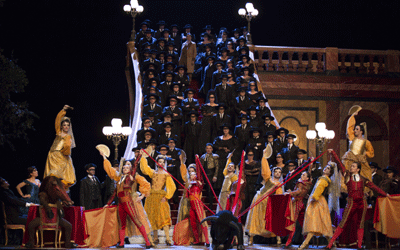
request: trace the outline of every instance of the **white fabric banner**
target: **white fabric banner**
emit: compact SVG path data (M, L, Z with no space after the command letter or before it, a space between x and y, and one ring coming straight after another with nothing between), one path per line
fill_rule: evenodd
M141 85L139 81L140 72L138 60L134 58L135 53L132 53L131 56L135 78L134 80L135 88L135 103L133 119L131 116L130 119L130 126L132 129L132 133L128 138L127 146L125 151L124 158L127 159L132 159L134 156L134 152L132 152L132 148L136 147L137 145L137 131L141 128L142 124L141 114L142 98L143 94Z

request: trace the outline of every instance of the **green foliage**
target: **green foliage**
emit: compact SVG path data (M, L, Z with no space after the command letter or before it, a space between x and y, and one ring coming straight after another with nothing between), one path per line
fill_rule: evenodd
M17 97L18 94L23 93L25 88L28 84L28 80L24 71L14 61L9 59L2 55L0 50L0 109L1 113L0 118L0 146L5 146L7 145L14 149L13 141L20 138L28 141L27 134L28 130L34 130L33 123L35 118L39 118L36 114L28 110L28 106L27 102L12 101Z

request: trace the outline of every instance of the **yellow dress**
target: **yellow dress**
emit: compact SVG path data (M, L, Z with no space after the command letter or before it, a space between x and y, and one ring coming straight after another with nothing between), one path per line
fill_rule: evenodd
M245 232L248 232L250 236L259 235L263 237L275 237L275 235L265 229L266 225L265 217L268 200L269 198L267 197L257 205L252 208L248 213L245 226ZM257 192L252 201L251 206L258 201L263 198L263 196L278 185L281 183L274 181L271 177L271 171L268 164L267 159L263 157L261 163L262 167L261 174L266 184ZM283 194L282 188L278 188L274 194Z
M310 233L319 236L325 236L332 237L333 233L331 219L328 205L326 200L323 194L325 190L329 185L331 181L328 177L323 176L318 179L313 191L308 200L307 207L305 212L305 216L303 228L303 235ZM312 198L316 201L311 202Z
M231 187L233 183L234 182L238 180L238 176L234 173L233 173L230 175L228 175L228 171L227 170L228 166L231 162L231 158L229 158L226 163L226 165L223 171L224 178L225 178L223 182L219 197L218 198L220 204L222 208L221 210L219 206L217 206L216 213L220 212L218 211L226 210L226 206L228 197L231 191Z
M365 139L361 139L355 138L354 134L354 130L356 122L354 116L351 116L348 121L347 126L347 136L350 142L349 150L342 156L342 161L348 171L352 163L357 162L361 163L362 166L360 174L370 180L372 180L372 171L368 163L367 158L374 158L374 149L370 141Z
M61 110L58 114L55 121L56 138L55 139L48 154L44 174L44 178L48 176L55 176L62 179L62 181L65 185L67 189L76 183L75 169L72 162L71 155L71 144L72 142L70 134L63 137L61 135L61 122L67 111Z
M189 198L187 197L186 196L186 189L184 189L183 194L180 201L178 210L177 223L187 218L189 218L190 202ZM181 164L180 169L181 176L185 186L187 188L189 187L189 183L188 182L186 165L185 164Z
M156 171L150 168L145 157L142 157L140 161L140 168L142 172L147 175L152 179L150 195L146 200L144 207L149 219L151 226L153 230L157 230L161 229L165 226L170 226L172 223L171 218L170 207L168 201L162 202L161 201L162 198L171 199L176 189L175 183L167 172L163 171Z

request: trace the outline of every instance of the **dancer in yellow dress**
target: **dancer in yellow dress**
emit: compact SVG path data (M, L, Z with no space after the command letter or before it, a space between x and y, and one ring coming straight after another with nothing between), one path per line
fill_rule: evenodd
M145 200L145 210L148 216L153 232L154 243L156 244L159 242L158 237L158 230L163 229L165 233L167 246L172 244L169 233L169 229L172 224L171 218L170 207L168 201L173 195L176 189L175 183L168 173L164 170L167 168L166 161L161 155L156 158L157 163L164 167L164 168L165 169L160 168L156 165L156 170L151 169L148 165L147 160L145 156L147 154L141 151L142 156L140 162L140 168L143 174L148 175L151 179L151 189L149 197Z
M55 176L62 179L66 189L67 189L76 183L75 169L74 168L71 157L71 149L75 147L75 142L72 130L71 121L69 117L65 117L67 109L72 109L69 105L64 105L63 109L59 112L56 118L55 123L56 137L49 151L46 163L44 174L44 179L48 176Z
M258 204L251 209L248 213L245 226L245 231L250 235L249 245L252 245L254 236L257 235L264 237L276 237L273 233L266 230L266 224L265 217L267 206L268 200L269 198L267 197ZM254 197L251 205L252 205L262 199L264 195L268 193L273 189L280 184L279 180L282 171L279 167L275 167L271 173L267 159L264 157L262 157L261 164L261 174L265 182L264 186L258 191ZM283 188L278 188L271 194L283 194ZM277 237L278 243L280 245L280 237ZM275 177L275 171L279 172ZM271 179L271 174L274 174L272 178Z

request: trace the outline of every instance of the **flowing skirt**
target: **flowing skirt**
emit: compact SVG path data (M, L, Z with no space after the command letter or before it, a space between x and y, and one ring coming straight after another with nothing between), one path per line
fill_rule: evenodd
M137 215L136 215L138 219L145 228L146 234L148 235L152 230L145 210L142 204L142 201L135 202L134 200L136 199L138 195L136 194L132 196L133 201L132 202L132 203L137 213ZM135 236L142 236L142 235L139 230L132 221L129 216L127 216L126 235L126 236L130 237Z
M332 237L333 233L331 219L328 205L325 197L321 196L318 201L311 202L311 199L308 200L305 216L303 228L303 236L309 233L313 233L317 236L325 236Z
M67 156L61 153L61 151L49 151L47 159L44 174L44 178L48 176L55 176L62 179L63 183L67 186L65 187L68 188L75 184L76 182L75 170L72 162L72 158L68 154Z
M151 190L151 192L145 203L145 207L144 207L153 230L157 230L161 229L165 226L169 226L172 224L171 219L170 207L168 201L162 202L161 201L162 198L166 196L166 191L162 190L157 191L155 190Z

